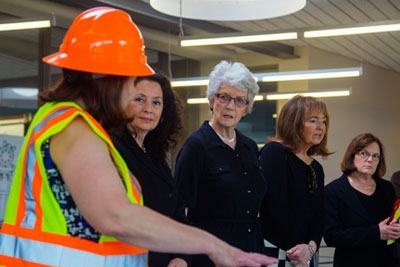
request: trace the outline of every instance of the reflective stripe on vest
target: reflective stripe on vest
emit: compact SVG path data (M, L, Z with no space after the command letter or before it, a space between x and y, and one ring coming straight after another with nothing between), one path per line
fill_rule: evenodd
M39 109L29 129L20 153L7 206L5 217L0 236L0 267L3 261L8 262L9 266L13 266L11 262L19 259L23 261L53 266L146 266L147 250L134 247L118 241L114 238L102 235L98 243L74 237L67 236L67 227L65 218L59 205L49 185L41 153L41 145L47 139L63 130L76 116L81 116L98 136L109 146L110 153L127 189L127 194L131 202L137 204L143 204L140 185L134 176L130 175L126 164L112 143L108 135L96 120L74 103L70 102L62 103L47 103Z
M147 254L123 255L104 256L88 252L82 253L82 251L75 249L48 243L35 241L29 239L17 238L14 236L2 234L1 242L7 244L2 252L6 256L13 258L15 254L15 250L24 251L23 260L22 262L32 262L50 266L65 267L79 267L98 266L123 267L127 266L132 267L142 267L147 265ZM1 264L7 264L7 260L2 261L1 255L0 260Z

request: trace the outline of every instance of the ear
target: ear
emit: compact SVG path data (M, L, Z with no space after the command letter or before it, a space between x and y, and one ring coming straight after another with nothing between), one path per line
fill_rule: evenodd
M212 99L209 101L209 105L211 113L213 113L213 111L214 99Z

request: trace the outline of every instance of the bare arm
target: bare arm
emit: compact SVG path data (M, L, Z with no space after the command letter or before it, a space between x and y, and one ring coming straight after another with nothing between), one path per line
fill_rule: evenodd
M112 161L106 144L96 135L92 131L83 119L77 118L61 132L53 137L51 143L51 154L71 194L81 213L91 226L104 235L113 236L119 240L132 245L160 252L199 254L206 254L217 263L217 266L239 266L243 265L254 266L274 263L274 259L259 255L245 253L232 247L208 233L198 229L178 223L145 207L130 203L123 183Z

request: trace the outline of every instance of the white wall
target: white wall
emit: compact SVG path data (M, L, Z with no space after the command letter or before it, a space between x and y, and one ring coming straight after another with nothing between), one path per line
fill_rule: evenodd
M352 95L348 97L334 98L325 98L331 120L328 143L330 149L337 152L332 155L326 160L321 160L326 174L327 182L341 175L340 166L342 157L351 139L359 133L370 132L377 136L383 142L386 154L387 171L385 178L390 179L391 174L395 171L400 169L400 143L399 139L400 127L400 73L398 73L368 64L362 62L363 72L363 76L356 78L334 79L315 81L310 81L309 86L310 90L335 88L352 87ZM357 66L361 66L360 62L340 56L329 53L318 49L313 48L309 50L310 58L310 68L323 68Z

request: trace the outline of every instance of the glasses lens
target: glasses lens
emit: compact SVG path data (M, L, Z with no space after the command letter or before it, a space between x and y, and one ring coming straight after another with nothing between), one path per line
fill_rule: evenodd
M369 153L365 151L360 151L359 154L361 157L362 158L364 159L369 157Z
M237 99L236 97L234 101L236 106L238 107L242 107L248 104L248 100L244 98L238 97Z
M380 155L378 154L373 154L372 157L372 159L376 161L380 160Z
M223 94L216 94L218 99L221 103L226 103L230 102L231 98L230 96Z

